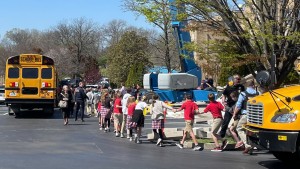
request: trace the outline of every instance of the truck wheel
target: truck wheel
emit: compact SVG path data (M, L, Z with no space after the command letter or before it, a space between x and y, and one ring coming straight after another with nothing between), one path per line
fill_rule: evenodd
M293 164L295 163L299 164L300 162L300 154L299 150L293 153L287 152L272 152L272 153L276 158L285 163Z

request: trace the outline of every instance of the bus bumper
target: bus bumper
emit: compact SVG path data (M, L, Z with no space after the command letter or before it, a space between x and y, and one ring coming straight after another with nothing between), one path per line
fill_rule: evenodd
M5 99L5 104L8 106L19 106L21 108L42 108L52 106L52 108L55 104L55 100L53 99Z
M293 153L297 151L297 141L299 133L300 132L294 131L284 131L266 130L257 128L249 127L251 126L246 126L245 128L247 132L246 133L249 140L255 144L256 144L270 151L281 152L289 152Z

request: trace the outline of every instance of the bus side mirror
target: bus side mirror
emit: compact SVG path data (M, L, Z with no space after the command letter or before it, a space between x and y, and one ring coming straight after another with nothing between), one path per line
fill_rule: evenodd
M269 72L265 70L262 70L264 71L260 71L256 76L256 79L257 83L261 86L269 86L271 83L271 77Z

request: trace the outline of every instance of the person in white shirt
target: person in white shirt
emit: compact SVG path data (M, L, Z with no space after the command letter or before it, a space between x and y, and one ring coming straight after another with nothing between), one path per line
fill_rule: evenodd
M120 137L123 138L124 138L124 133L123 135L126 126L127 118L127 113L128 115L127 111L128 107L127 109L127 104L128 98L132 95L128 94L132 91L129 89L127 89L125 94L123 95L121 103L122 103L123 120L122 123L121 128L121 132ZM127 128L127 137L129 140L129 131Z
M145 103L146 96L143 96L139 102L137 104L135 108L135 110L133 114L132 121L132 126L133 128L136 127L137 133L136 131L135 138L135 142L139 144L141 143L140 138L142 130L142 127L144 127L144 117L143 113L144 109L148 106L146 102Z
M86 95L87 95L88 99L86 105L87 103L86 111L88 116L91 116L92 114L92 110L93 96L92 89L90 88L86 90L88 91Z

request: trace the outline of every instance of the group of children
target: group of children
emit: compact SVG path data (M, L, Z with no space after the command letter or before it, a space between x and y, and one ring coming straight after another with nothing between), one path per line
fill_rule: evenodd
M145 97L140 98L138 102L136 101L135 96L131 96L128 92L127 94L123 96L123 100L120 92L117 92L111 97L107 91L103 90L101 96L101 98L98 103L98 108L97 108L99 120L99 129L109 133L110 129L110 122L113 121L114 123L114 132L116 133L116 137L124 137L123 131L124 131L126 126L127 134L127 138L131 141L133 141L133 131L135 131L135 143L141 143L139 137L140 139L142 127L144 127L144 117L143 112L147 105L144 101ZM122 101L125 105L122 106Z
M224 107L221 103L215 101L215 95L211 93L207 96L210 102L204 110L203 112L200 112L196 103L192 101L192 95L186 95L186 99L180 108L176 109L173 108L162 101L160 101L158 95L154 95L150 107L150 111L152 122L152 127L154 134L158 136L157 145L163 147L163 133L162 129L164 128L164 110L167 109L177 112L183 110L184 110L184 118L186 126L184 128L182 140L175 145L182 149L188 133L190 135L195 145L193 149L194 151L203 149L198 145L198 142L193 131L194 118L195 114L200 114L204 113L211 112L213 117L212 132L212 137L214 142L216 146L212 151L221 151L225 148L227 144L227 140L222 138L217 134L221 126L223 118L221 113ZM126 97L126 106L125 110L123 104L123 111L122 108L122 102L121 93L117 93L113 96L113 100L106 91L103 91L98 106L99 122L100 130L105 130L105 132L110 132L110 122L113 118L116 137L124 137L123 132L121 126L125 121L127 133L127 138L131 141L135 140L136 143L141 143L140 138L142 130L142 127L144 127L144 117L143 113L144 109L148 106L145 102L145 97L140 98L138 102L136 100L134 96ZM135 137L133 137L133 131L135 131ZM221 146L218 140L222 141ZM126 117L126 121L122 120ZM124 105L124 99L123 102Z

